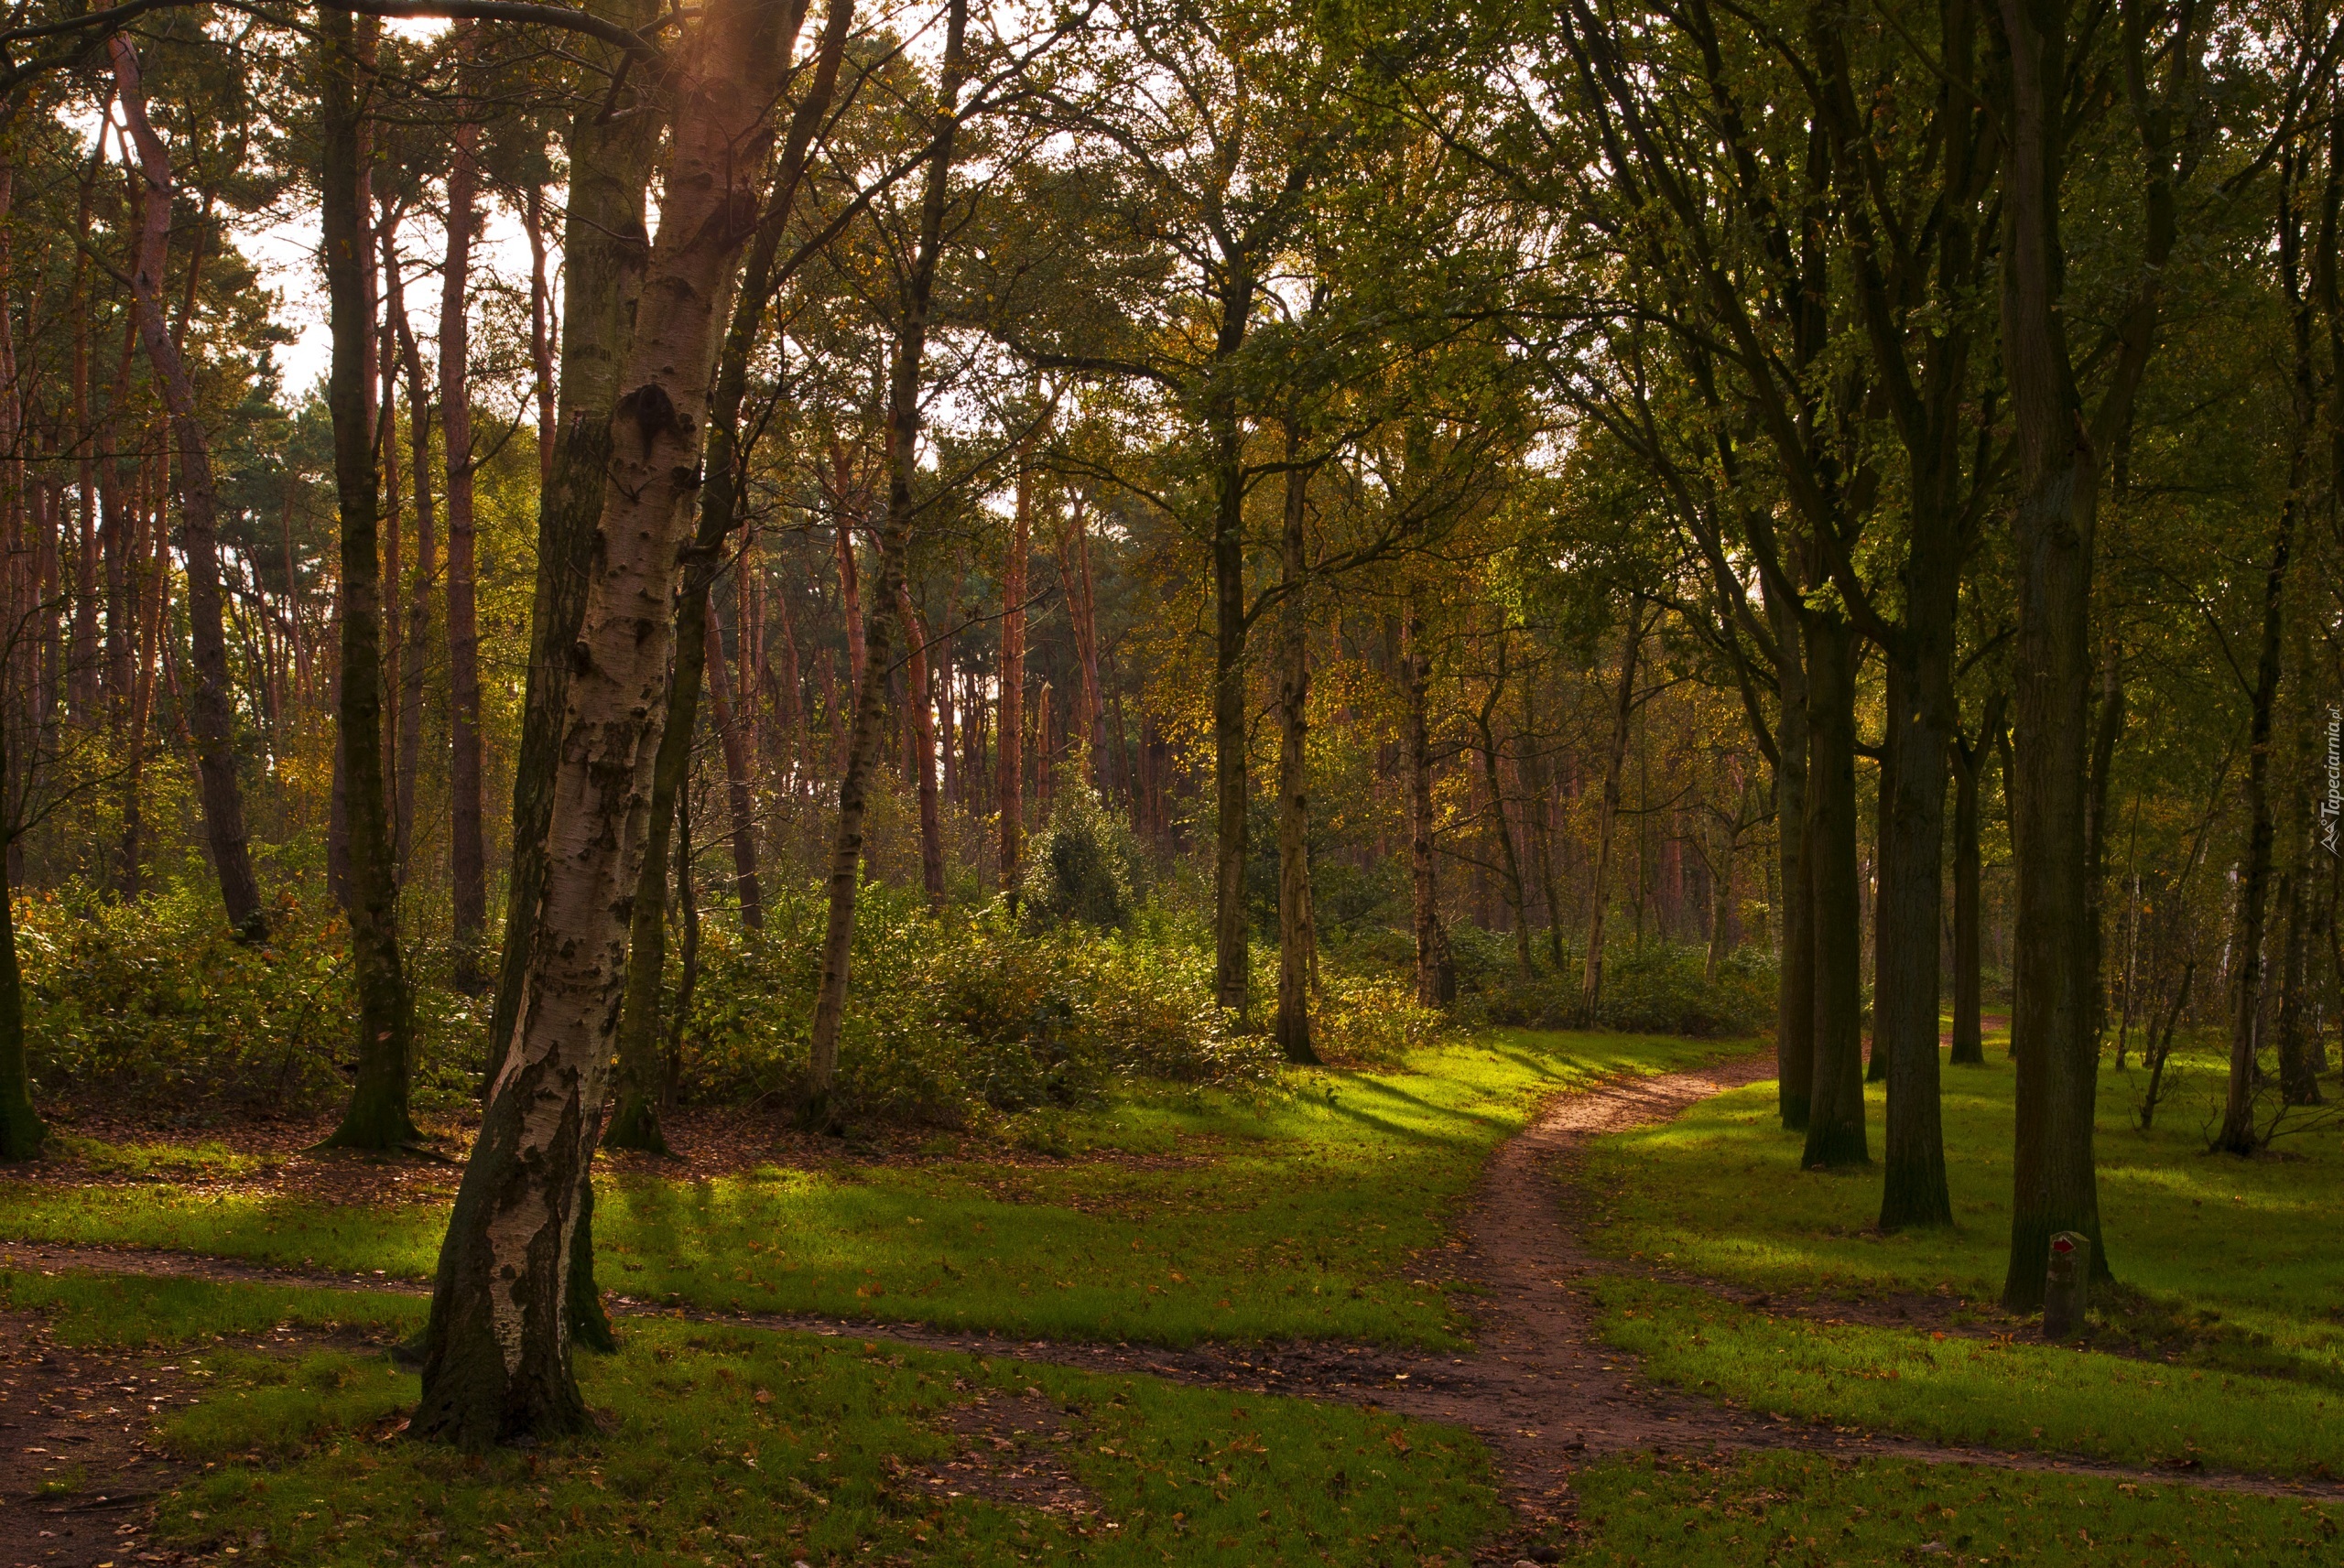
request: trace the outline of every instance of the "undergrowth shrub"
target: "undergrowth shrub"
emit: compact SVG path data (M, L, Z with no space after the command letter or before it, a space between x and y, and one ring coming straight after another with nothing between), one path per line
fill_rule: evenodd
M1771 1023L1775 1012L1776 968L1771 952L1744 948L1725 958L1714 981L1707 978L1707 949L1700 946L1649 943L1640 950L1625 944L1607 951L1599 1006L1592 1021L1581 1016L1581 971L1579 956L1566 949L1567 963L1559 975L1546 968L1525 980L1509 952L1507 968L1494 970L1489 960L1490 935L1477 932L1468 944L1476 949L1477 989L1460 1001L1460 1022L1538 1028L1595 1027L1626 1033L1720 1037L1754 1033Z
M1461 1032L1444 1011L1418 1004L1412 977L1387 972L1328 974L1314 1022L1313 1040L1321 1055L1332 1065L1359 1066L1398 1065L1413 1051L1450 1042Z
M213 889L199 884L162 889L130 901L111 900L77 882L60 890L20 896L13 905L30 1065L37 1095L88 1105L100 1101L168 1106L191 1119L230 1106L302 1113L333 1108L346 1099L354 1070L356 1001L346 927L341 919L282 899L270 914L270 940L253 946L232 938ZM433 983L427 955L416 988L417 1099L427 1109L469 1095L486 1004Z
M1212 1000L1208 958L1195 950L1069 925L1044 929L1013 921L1002 908L938 919L913 897L874 885L863 889L850 969L852 999L841 1030L838 1098L863 1115L960 1126L975 1114L1094 1103L1117 1083L1141 1079L1243 1087L1265 1084L1275 1075L1276 1050L1266 1039L1231 1035ZM809 893L787 892L771 904L763 933L710 926L703 938L701 974L685 1032L682 1090L689 1098L733 1102L792 1098L807 1069L823 906Z
M1143 890L1144 858L1125 820L1110 809L1079 768L1061 772L1047 826L1030 843L1021 880L1022 911L1028 924L1040 929L1073 923L1103 929L1123 930L1129 924Z

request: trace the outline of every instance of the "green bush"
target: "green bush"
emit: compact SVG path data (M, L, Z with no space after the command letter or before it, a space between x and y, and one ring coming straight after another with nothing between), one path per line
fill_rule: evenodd
M329 1110L346 1097L354 1067L356 1001L345 925L337 915L319 915L287 898L272 911L269 941L245 945L230 935L213 888L190 884L125 901L104 897L76 882L60 891L21 895L13 905L31 1067L37 1093L53 1098L164 1103L190 1119L230 1106L257 1105L298 1112ZM416 1020L419 1104L451 1103L470 1092L486 1004L436 985L429 974L417 977Z
M1126 823L1108 807L1080 769L1069 768L1060 773L1048 825L1031 841L1021 878L1021 897L1026 920L1036 927L1047 928L1072 923L1101 929L1122 930L1129 925L1140 895L1143 858Z
M1606 963L1598 1022L1607 1028L1625 1032L1715 1037L1753 1033L1774 1019L1776 1004L1776 972L1772 954L1756 948L1740 950L1724 961L1714 982L1706 978L1707 951L1702 947L1653 945L1640 952L1622 951Z
M1364 974L1329 974L1314 1023L1313 1039L1323 1057L1335 1064L1362 1066L1397 1065L1413 1051L1450 1042L1459 1033L1455 1022L1439 1009L1419 1005L1411 976L1380 972Z
M999 906L974 916L934 916L916 898L870 883L863 891L850 968L851 1000L841 1033L839 1099L864 1116L960 1126L973 1114L1094 1103L1115 1083L1138 1079L1243 1085L1266 1082L1275 1072L1275 1051L1265 1040L1230 1036L1211 999L1209 963L1201 953L1134 935L1108 935L1074 924L1044 929L1011 920ZM807 1069L823 907L808 892L774 899L762 934L711 926L703 939L702 972L686 1028L682 1088L689 1098L726 1102L794 1097Z

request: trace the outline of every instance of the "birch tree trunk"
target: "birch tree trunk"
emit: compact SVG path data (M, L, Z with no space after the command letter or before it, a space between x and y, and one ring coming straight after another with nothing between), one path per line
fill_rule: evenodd
M708 386L732 271L755 222L767 121L788 56L784 6L761 0L719 0L706 8L673 59L676 118L663 187L660 232L652 251L621 396L613 412L607 477L552 781L547 872L512 1045L499 1068L440 1254L413 1435L470 1446L581 1431L590 1422L571 1365L572 1257L624 989L628 915L640 869L648 789L664 711L675 569L688 494L698 486Z
M512 1036L547 868L552 780L561 737L572 649L577 642L613 439L613 412L630 347L646 254L646 196L659 140L657 125L640 119L603 121L597 103L581 108L567 135L570 172L563 266L557 427L550 473L539 499L528 670L514 784L511 850L501 960L489 1032L483 1084L493 1080ZM593 0L590 11L631 28L646 26L659 14L657 0ZM599 47L581 39L573 45L593 58Z

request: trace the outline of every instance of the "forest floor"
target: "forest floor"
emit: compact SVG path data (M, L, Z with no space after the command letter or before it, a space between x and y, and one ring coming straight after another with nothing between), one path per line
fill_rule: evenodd
M65 1161L0 1191L0 1562L2333 1562L2344 1506L2325 1480L2332 1389L2312 1312L2290 1340L2260 1329L2161 1342L2153 1363L2136 1331L2181 1309L2136 1289L2083 1352L2031 1345L1989 1300L1970 1253L1991 1249L1992 1226L1943 1244L1869 1236L1845 1214L1863 1183L1802 1173L1768 1124L1770 1061L1685 1042L1503 1035L1391 1075L1327 1075L1275 1105L1159 1102L1068 1124L1071 1153L979 1180L964 1145L765 1169L773 1151L620 1176L637 1208L604 1233L604 1283L630 1262L679 1291L617 1292L623 1352L583 1369L606 1430L598 1441L471 1460L388 1441L414 1395L381 1351L420 1322L417 1226L431 1171L322 1204L293 1152L175 1149L84 1132ZM763 1257L794 1217L844 1239L894 1224L965 1229L963 1261L1025 1283L990 1292L954 1291L953 1243L924 1262L881 1239L848 1316L823 1311L820 1249L711 1276L706 1259ZM1991 1078L1949 1081L1949 1145L1965 1159L1995 1115ZM2092 1398L2161 1393L2125 1380L2154 1365L2182 1384L2157 1422L2109 1421ZM150 1173L134 1182L72 1167L146 1146ZM1067 1331L1077 1273L1086 1296L1121 1295L1089 1333ZM1334 1238L1308 1257L1273 1241L1345 1223L1373 1239ZM2262 1356L2192 1387L2186 1357ZM715 1227L718 1247L675 1258L686 1232Z

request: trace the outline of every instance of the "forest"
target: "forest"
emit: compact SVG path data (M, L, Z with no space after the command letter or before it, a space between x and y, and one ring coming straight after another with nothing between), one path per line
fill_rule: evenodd
M2344 1162L2344 15L2321 0L16 0L0 20L0 1423L1 1563L2320 1563L2344 1555L2344 1270L2332 1241Z

